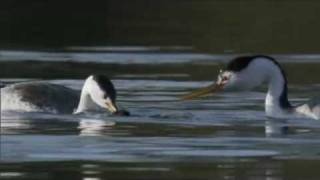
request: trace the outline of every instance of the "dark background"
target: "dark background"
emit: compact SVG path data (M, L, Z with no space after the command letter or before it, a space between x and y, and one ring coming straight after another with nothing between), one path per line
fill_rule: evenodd
M228 51L239 53L320 53L320 17L320 1L312 0L103 0L67 0L63 1L55 0L1 0L0 5L0 48L19 48L58 47L83 45L87 46L94 45L106 45L125 46L129 45L154 46L164 46L175 45L192 46L201 51L209 51L215 53L222 53Z

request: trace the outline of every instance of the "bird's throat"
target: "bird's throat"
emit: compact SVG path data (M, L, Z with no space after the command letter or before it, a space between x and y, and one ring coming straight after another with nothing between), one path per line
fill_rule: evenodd
M266 114L269 116L276 116L279 114L287 113L291 108L291 105L288 100L288 96L287 83L286 77L282 70L279 68L272 73L269 80L268 88L268 92L265 101L265 106Z

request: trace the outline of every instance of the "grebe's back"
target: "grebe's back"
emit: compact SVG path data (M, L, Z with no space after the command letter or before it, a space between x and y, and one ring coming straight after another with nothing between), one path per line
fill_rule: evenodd
M16 110L39 111L48 111L58 113L72 113L77 105L79 98L79 92L63 86L44 82L27 82L23 83L19 83L7 86L2 89L2 109L7 110Z

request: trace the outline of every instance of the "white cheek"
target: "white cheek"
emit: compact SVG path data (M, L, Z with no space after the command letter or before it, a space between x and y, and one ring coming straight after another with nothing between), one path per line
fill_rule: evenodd
M105 103L102 97L96 94L95 96L93 93L92 97L93 101L99 105L103 107L105 106Z
M228 90L232 90L230 91L237 90L247 90L248 86L247 87L247 82L250 81L246 78L248 77L243 76L240 74L233 74L230 78L229 82L225 85L225 89Z
M260 76L261 75L257 75L249 71L245 71L237 74L232 77L230 83L230 88L234 89L235 90L250 90L260 85L263 80Z
M100 89L100 88L96 86L92 86L91 88L90 95L93 101L97 104L103 107L107 106L105 105L105 101L103 97L104 95L104 94Z
M232 90L237 89L235 88L239 86L238 79L234 77L231 77L227 83L225 85L224 89L227 90Z

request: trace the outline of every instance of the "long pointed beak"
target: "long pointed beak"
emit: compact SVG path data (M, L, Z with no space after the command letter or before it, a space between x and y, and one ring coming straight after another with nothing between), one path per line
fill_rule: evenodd
M214 85L210 85L206 87L199 89L195 91L183 96L181 99L182 100L189 100L199 97L204 96L210 93L214 93L219 91L222 90L224 85L218 84L212 84Z

